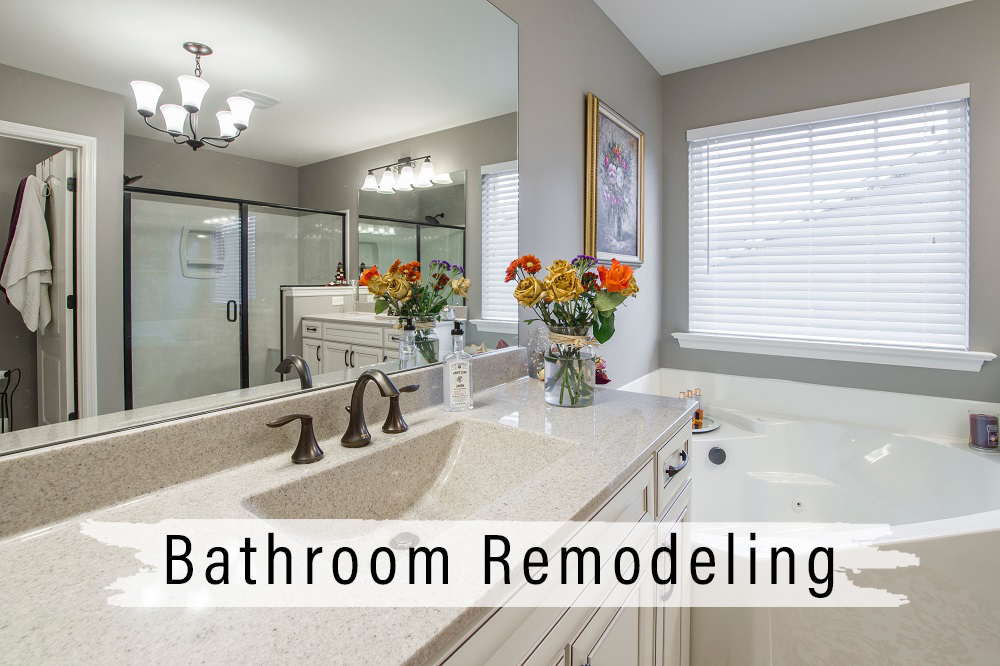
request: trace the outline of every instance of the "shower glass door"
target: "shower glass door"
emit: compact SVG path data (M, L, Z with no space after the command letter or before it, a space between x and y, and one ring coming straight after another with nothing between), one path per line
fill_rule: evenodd
M243 307L241 296L241 221L239 204L172 196L128 192L125 203L127 231L130 235L131 288L128 297L131 307L131 407L138 408L235 390L241 387L241 318Z

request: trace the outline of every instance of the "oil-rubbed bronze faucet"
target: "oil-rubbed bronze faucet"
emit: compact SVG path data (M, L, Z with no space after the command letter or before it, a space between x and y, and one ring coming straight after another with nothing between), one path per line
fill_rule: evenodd
M300 435L297 446L292 456L292 461L299 464L316 462L322 458L324 454L319 446L314 433L312 416L301 414L294 414L266 423L269 428L277 428L297 420L301 421Z
M398 388L382 370L371 369L363 372L357 379L352 394L351 405L347 410L350 414L350 422L341 442L344 447L355 448L366 446L371 443L371 436L366 425L363 402L365 389L368 382L375 382L382 396L390 398L390 408L385 422L382 427L383 433L404 433L408 427L403 418L399 405L399 392L414 392L420 387L415 385Z

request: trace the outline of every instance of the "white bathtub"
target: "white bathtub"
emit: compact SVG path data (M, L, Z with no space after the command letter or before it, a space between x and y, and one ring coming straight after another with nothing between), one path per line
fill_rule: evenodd
M960 435L968 410L980 403L891 394L873 392L667 370L661 370L625 389L674 397L681 388L707 386L716 403L709 402L707 412L721 422L719 430L691 437L692 490L691 517L692 522L811 522L891 525L890 534L875 541L882 547L913 553L920 558L919 566L857 575L858 584L906 595L909 603L897 608L693 608L691 615L691 659L693 666L833 664L1000 664L1000 503L1000 455L973 452ZM727 458L720 466L708 460L711 448L723 448ZM779 416L780 408L802 406L803 416ZM921 432L940 430L930 435L906 433L915 423Z
M692 513L693 521L772 521L874 523L898 526L957 518L1000 509L1000 454L975 453L961 440L915 436L841 423L829 423L719 410L714 415L723 425L714 432L694 435L692 443L693 486ZM726 460L719 466L708 459L712 448L725 450Z

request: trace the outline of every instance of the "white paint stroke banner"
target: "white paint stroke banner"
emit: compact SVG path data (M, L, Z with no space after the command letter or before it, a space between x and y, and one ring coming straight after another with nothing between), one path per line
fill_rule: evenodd
M804 523L679 523L674 524L575 522L176 519L153 524L87 521L81 524L82 533L110 546L135 550L137 572L108 582L109 604L128 607L599 607L603 606L752 607L897 607L909 602L905 595L891 589L901 569L915 570L920 561L915 555L874 544L891 536L890 526ZM865 587L854 580L864 572Z

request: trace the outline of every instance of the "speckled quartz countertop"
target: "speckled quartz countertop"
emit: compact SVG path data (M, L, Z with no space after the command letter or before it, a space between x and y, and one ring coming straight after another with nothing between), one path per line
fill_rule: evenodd
M302 661L341 664L424 664L467 632L484 613L483 609L431 608L247 608L128 608L108 605L109 585L120 577L134 575L139 565L130 549L109 547L80 533L81 520L152 522L173 518L252 518L245 499L389 448L419 461L421 436L459 419L486 421L516 442L541 434L569 441L568 452L523 480L488 506L490 517L507 520L564 520L588 518L634 473L658 443L689 420L693 402L615 391L600 391L595 406L582 409L559 409L544 404L540 381L523 379L477 393L475 411L449 415L437 406L408 414L409 432L391 437L373 429L373 445L360 449L344 449L335 439L321 442L327 456L315 465L293 465L287 452L164 489L112 507L80 515L62 523L0 541L0 599L0 656L7 663L266 663Z
M303 317L303 319L332 323L386 327L390 327L395 325L397 321L384 318L376 318L375 313L359 312L346 312L342 313L336 313L309 315Z

